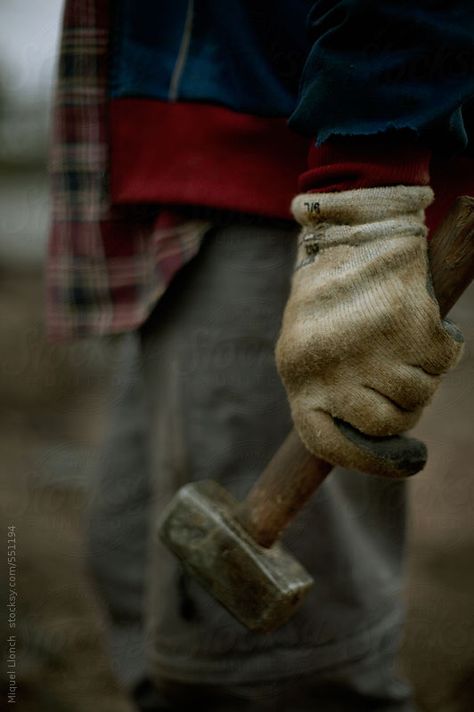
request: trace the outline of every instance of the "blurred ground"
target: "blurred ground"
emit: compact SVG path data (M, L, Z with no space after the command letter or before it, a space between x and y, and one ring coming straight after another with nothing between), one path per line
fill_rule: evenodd
M81 521L84 503L102 430L104 396L110 361L107 345L89 342L73 347L52 347L45 343L43 329L43 289L40 259L43 253L47 222L45 174L3 176L0 172L0 529L5 544L8 524L17 527L17 565L18 609L17 708L23 712L130 712L130 707L114 683L102 645L100 616L84 572L82 552ZM6 615L1 614L0 633L2 644L2 672L0 680L0 710L5 700L5 665ZM6 577L6 556L0 579L0 610L5 611Z
M51 348L44 341L42 321L42 276L38 258L45 244L37 237L46 233L45 177L34 175L13 181L0 178L0 521L4 538L9 523L17 526L19 611L18 709L24 712L131 712L128 704L114 684L102 644L100 615L85 573L82 552L81 518L105 418L104 395L110 370L110 354L105 344L85 343L80 346ZM474 292L472 288L452 314L464 330L468 346L465 361L451 376L418 430L430 447L430 465L413 483L407 592L408 620L403 655L404 665L416 687L420 711L433 712L470 712L474 707L474 479L473 475L474 443L472 436L474 372ZM0 621L0 632L5 639L4 621Z
M417 688L422 710L441 712L471 712L474 708L474 442L473 434L474 412L474 287L472 286L449 315L462 327L466 341L466 352L462 363L448 378L416 431L427 444L430 456L428 467L412 481L410 544L407 572L408 584L408 616L404 654L407 669Z

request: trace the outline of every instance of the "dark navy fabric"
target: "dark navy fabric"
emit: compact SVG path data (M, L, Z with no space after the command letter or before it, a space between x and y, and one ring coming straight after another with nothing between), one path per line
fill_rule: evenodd
M306 20L312 4L311 0L196 0L194 4L190 41L178 89L178 100L219 104L236 111L264 116L287 116L295 109L299 82L310 45L306 31ZM140 96L165 100L169 98L171 77L178 57L186 19L188 0L118 0L117 27L111 78L111 97Z
M187 0L175 0L171 3L164 0L117 0L114 10L115 14L110 76L111 97L133 96L154 97L162 99L167 98L170 80L179 50L186 16Z
M173 75L176 71L190 4L189 0L118 0L111 77L112 97L130 96L214 103L240 112L266 116L290 116L290 126L299 132L316 137L319 144L334 134L363 135L394 129L415 130L439 150L457 148L473 151L474 43L474 0L275 0L194 0L189 45L184 55L175 97L169 93Z
M320 0L314 3L308 22L313 45L303 73L300 100L290 122L295 129L317 138L320 143L333 134L371 134L391 129L411 129L426 136L433 145L466 147L469 139L474 141L472 109L466 110L464 119L461 106L474 96L474 0Z

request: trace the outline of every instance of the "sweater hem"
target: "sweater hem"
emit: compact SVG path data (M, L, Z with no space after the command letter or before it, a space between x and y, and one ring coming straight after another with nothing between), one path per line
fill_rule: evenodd
M116 204L157 203L163 205L200 205L216 209L250 213L272 218L291 220L290 203L297 191L298 176L305 169L309 147L308 140L289 129L286 118L263 117L235 112L223 106L185 102L168 102L139 98L112 99L110 106L110 127L111 201Z

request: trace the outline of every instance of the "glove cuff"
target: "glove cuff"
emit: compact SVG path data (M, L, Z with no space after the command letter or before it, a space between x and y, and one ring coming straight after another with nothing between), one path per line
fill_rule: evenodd
M406 215L415 215L423 220L423 210L432 203L434 196L432 189L426 186L401 186L396 186L361 189L329 193L303 193L296 196L292 201L291 210L297 222L303 226L311 226L322 222L343 225L358 225L373 222L377 222Z

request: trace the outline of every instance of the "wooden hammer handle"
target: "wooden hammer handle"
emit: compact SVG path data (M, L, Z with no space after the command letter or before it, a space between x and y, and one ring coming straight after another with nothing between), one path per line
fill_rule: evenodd
M261 546L269 547L273 544L290 521L301 509L332 469L332 465L313 456L302 444L294 428L289 434L248 494L240 509L239 519L245 528ZM474 277L474 198L464 196L458 198L442 224L431 238L429 253L432 279L442 316L446 315Z

